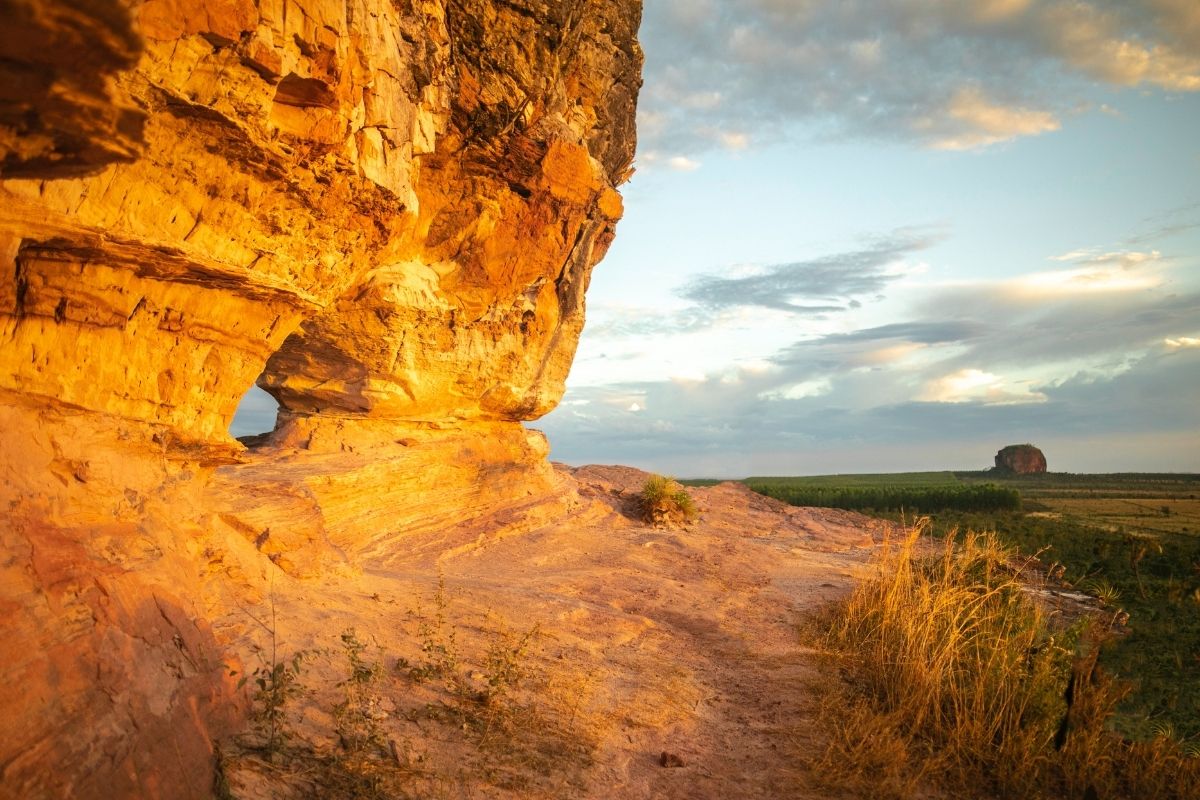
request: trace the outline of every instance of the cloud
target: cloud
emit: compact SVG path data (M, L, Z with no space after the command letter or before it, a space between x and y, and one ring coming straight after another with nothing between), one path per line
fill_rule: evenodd
M859 405L863 401L852 396L857 393L875 403L896 402L912 398L914 390L910 383L920 380L924 370L988 334L988 325L977 321L952 319L897 323L845 333L828 334L796 342L778 351L770 360L780 381L797 380L835 380L846 395L844 402ZM861 380L850 375L865 371Z
M1041 296L1067 295L1102 292L1129 292L1160 286L1164 278L1151 268L1162 264L1164 260L1160 252L1125 251L1098 253L1077 251L1052 258L1058 261L1074 260L1076 268L1029 273L1008 282L1000 289L1019 294Z
M1036 402L1045 402L1046 396L1040 392L1030 391L1028 386L1011 386L1002 378L992 373L973 368L964 368L927 382L924 388L916 399L923 402L948 403L978 402L988 405Z
M739 277L701 276L679 291L682 297L711 309L752 306L804 314L821 314L846 310L854 298L879 294L891 283L905 276L904 258L934 246L943 237L930 231L906 229L878 238L860 249L807 260L769 266L753 274Z
M587 333L589 340L606 340L633 337L639 338L689 333L707 329L720 322L722 316L709 310L693 307L675 310L667 310L658 308L598 306L589 310Z
M1186 44L1173 42L1172 24L1189 17L1185 10L1167 4L1151 2L1103 3L1055 2L1047 3L1035 19L1044 27L1037 40L1046 54L1061 59L1063 63L1097 80L1113 84L1129 86L1147 83L1171 90L1200 91L1200 58ZM1140 24L1136 15L1157 6L1160 13L1156 22L1148 26Z
M639 164L643 167L654 167L660 165L677 172L694 172L702 166L701 162L686 155L678 153L669 155L656 150L649 150L643 149L639 154ZM642 120L639 124L649 129L654 129L655 125Z
M749 147L750 141L749 135L743 132L729 131L718 131L717 136L721 145L728 150L735 151L743 150Z
M1011 366L1050 365L1141 352L1194 327L1200 316L1200 292L1173 292L1166 286L1100 291L1086 285L1067 291L1056 285L1052 291L1029 291L1024 280L930 290L912 310L917 316L938 317L948 308L969 310L960 322L986 327L986 333L968 341L943 363L946 371L984 366L990 370Z
M1200 293L1177 294L1158 289L1129 295L1091 292L1034 295L1011 291L1004 281L926 290L911 311L915 320L817 337L796 342L778 351L771 360L781 386L791 381L831 379L833 396L849 407L904 401L939 403L977 402L986 404L1031 403L1043 400L1031 379L1071 373L1088 363L1108 375L1128 368L1129 360L1150 351L1187 345L1180 331L1191 331L1200 315ZM940 317L953 308L958 316ZM770 393L777 387L769 386L759 391Z
M892 453L892 469L917 468L902 455L918 451L932 469L973 464L941 461L949 453L976 453L983 463L997 447L1012 441L1043 440L1063 443L1080 469L1127 469L1139 465L1200 468L1184 443L1198 441L1200 411L1193 399L1200 394L1200 290L1157 251L1090 248L1067 253L1061 268L1013 278L952 285L913 285L896 298L909 298L907 318L886 324L808 336L751 363L720 366L704 359L687 379L665 380L666 366L643 372L648 381L571 388L570 398L583 404L566 406L544 420L557 458L573 462L618 461L681 474L762 474L767 463L773 472L827 472L857 456L857 469L872 469L872 453ZM710 277L688 287L695 302L743 303L714 310L701 307L694 320L708 314L788 315L769 299L794 292L803 297L844 297L887 287L891 255L917 239L911 234L881 238L855 251L799 263L819 267L811 272L790 264L726 278ZM1113 283L1119 278L1147 278L1147 283ZM858 264L849 274L838 268Z
M1193 203L1172 209L1143 220L1143 230L1127 239L1126 245L1136 246L1151 242L1156 242L1200 228L1200 203ZM1196 13L1200 17L1200 10ZM1200 9L1199 3L1196 8Z
M1200 51L1200 6L1192 0L1153 0L1149 5L1151 13L1155 16L1155 22L1158 28L1166 33L1177 47L1190 48L1193 52Z
M759 399L768 401L797 400L809 397L817 397L829 393L832 388L831 381L827 378L817 380L801 381L780 388L762 392L758 395Z
M938 234L908 229L877 238L854 250L765 268L736 267L727 276L703 275L677 292L695 305L679 309L598 306L581 346L570 397L582 385L605 386L616 380L654 381L671 376L731 403L728 414L757 413L748 400L777 402L819 397L848 411L911 402L998 405L1043 402L1045 394L1034 384L1086 368L1112 375L1128 368L1130 360L1154 349L1189 347L1200 312L1200 291L1181 291L1174 262L1153 250L1078 249L1055 259L1063 266L1011 278L940 284L923 274L913 278L906 257L935 241ZM871 319L864 311L850 311L857 298L874 299L888 292L886 311L896 322L846 330ZM621 392L620 407L652 407ZM781 344L781 330L797 338L790 344Z
M1093 86L1147 87L1186 92L1200 90L1200 13L1194 0L908 0L902 3L880 3L875 0L722 0L662 0L647 4L641 36L646 55L645 82L640 102L639 127L644 152L655 151L690 156L714 148L741 148L786 136L800 124L819 134L907 140L942 149L974 149L1057 130L1064 119L1090 106Z
M847 333L832 334L824 337L816 342L802 342L793 348L805 348L817 343L827 345L842 342L875 342L893 340L898 340L920 344L937 344L962 341L979 337L986 329L986 325L979 322L963 320L929 320L897 323L862 329Z
M986 98L977 86L958 89L943 108L935 109L933 114L913 120L914 130L935 149L952 150L970 150L1012 140L1021 136L1029 136L1060 129L1060 123L1053 113L1041 110L999 104Z
M828 387L796 381L773 392L754 379L727 384L715 379L699 383L659 382L636 384L623 389L646 398L641 414L608 405L603 413L581 419L565 408L537 424L549 435L555 459L576 463L628 463L684 476L824 473L846 469L983 468L998 447L1016 441L1071 441L1072 453L1056 453L1091 471L1122 470L1140 464L1198 470L1195 432L1200 429L1200 411L1193 399L1200 395L1200 348L1174 350L1159 349L1131 362L1126 369L1114 375L1083 371L1057 383L1008 385L995 375L960 376L988 388L1000 383L1002 393L961 398L956 402L915 399L890 401L876 374L868 384L883 401L856 407L846 402L845 375L832 378ZM1014 393L1022 402L1004 401L1004 392ZM870 460L892 452L887 463ZM583 389L584 397L607 390Z
M672 169L679 171L694 171L702 165L697 161L682 155L678 155L667 159L666 163Z

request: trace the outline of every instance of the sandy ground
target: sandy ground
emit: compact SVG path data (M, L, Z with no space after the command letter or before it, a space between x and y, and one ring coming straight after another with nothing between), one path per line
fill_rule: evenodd
M805 617L846 591L881 535L880 523L846 511L790 508L732 483L693 491L700 520L685 530L651 529L634 518L635 497L647 475L621 466L559 470L564 490L579 496L568 515L536 530L478 524L423 535L371 552L364 562L318 581L280 581L262 603L233 612L222 623L223 634L242 648L249 668L299 651L322 651L302 665L302 680L312 691L294 702L289 717L298 738L332 751L337 740L331 709L344 697L345 662L338 635L351 626L383 671L370 691L397 763L421 796L468 797L696 798L821 797L804 764L821 742L818 714L822 663L800 630ZM439 646L454 651L459 685L484 686L495 669L486 664L488 647L515 640L536 628L519 663L526 676L505 702L514 712L479 727L477 718L452 711L472 705L446 688L449 675L413 681L412 666L431 663ZM230 784L239 798L282 796L289 781L303 795L303 784L244 756L229 760Z

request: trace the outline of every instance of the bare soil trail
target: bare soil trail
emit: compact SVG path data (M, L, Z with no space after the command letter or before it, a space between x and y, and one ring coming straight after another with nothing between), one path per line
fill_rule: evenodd
M701 516L684 530L654 530L636 519L636 497L647 474L624 467L559 468L561 490L571 498L562 517L529 530L513 521L527 513L425 534L375 550L353 571L323 580L319 590L310 580L278 586L275 593L276 645L285 651L329 647L346 626L386 654L387 733L406 755L401 759L442 796L628 798L818 798L804 761L820 743L814 687L824 679L817 654L803 643L798 625L804 616L845 591L881 536L880 522L846 511L790 507L731 483L692 490ZM441 614L449 632L467 673L497 632L538 631L528 667L542 678L533 694L546 713L538 719L556 734L525 740L519 731L500 755L431 720L427 710L444 703L428 685L415 685L389 667L393 659L418 664L432 637L430 621ZM252 667L255 648L265 649L264 630L235 612L227 618L224 633L238 637ZM230 771L237 797L270 796L262 774L244 766ZM299 717L299 735L320 738L324 719L318 690ZM312 660L305 678L332 686L342 665L334 657ZM524 746L550 756L525 759L514 753Z

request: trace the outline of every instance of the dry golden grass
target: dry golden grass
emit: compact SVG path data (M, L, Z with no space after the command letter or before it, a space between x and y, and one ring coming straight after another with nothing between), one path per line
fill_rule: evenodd
M957 796L994 797L1200 798L1200 759L1186 755L1180 744L1166 735L1144 743L1127 743L1105 727L1126 689L1098 671L1095 661L1102 624L1078 622L1070 626L1051 618L1031 601L1010 565L1010 555L992 535L969 534L937 545L922 537L923 526L916 526L902 541L889 543L878 560L875 574L862 582L830 619L826 634L832 650L840 655L846 680L841 713L832 715L830 746L814 765L825 781L838 788L864 791L874 784L880 796L911 797L921 785L936 787Z

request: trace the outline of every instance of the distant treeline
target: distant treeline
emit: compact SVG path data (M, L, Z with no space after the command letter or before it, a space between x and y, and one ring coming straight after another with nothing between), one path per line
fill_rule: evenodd
M776 482L759 482L751 480L745 483L753 490L796 506L813 506L865 511L910 511L918 513L932 513L945 510L968 511L1014 511L1020 509L1020 493L1016 490L991 484L914 487L909 486L893 487L837 487L802 485L798 486Z

